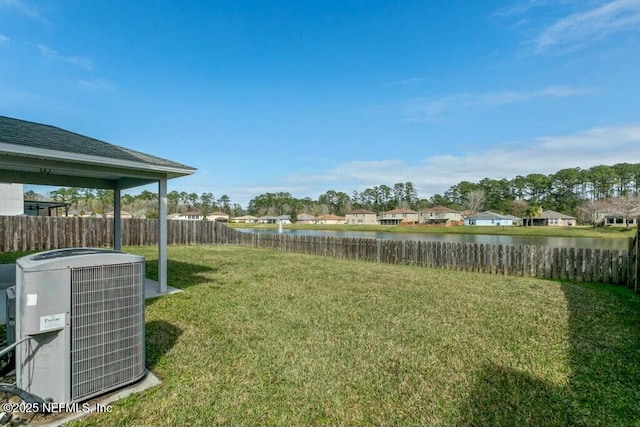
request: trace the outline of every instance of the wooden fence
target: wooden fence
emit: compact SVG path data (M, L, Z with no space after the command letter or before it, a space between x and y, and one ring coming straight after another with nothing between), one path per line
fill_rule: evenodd
M276 249L280 251L319 255L348 259L356 259L384 263L413 265L454 270L480 272L493 274L522 276L624 285L628 283L628 251L579 248L565 248L525 245L502 245L471 243L459 243L424 241L411 241L314 236L305 236L278 234L240 233L234 230L229 237L228 244Z
M37 251L73 247L113 247L113 219L68 217L0 216L0 252ZM225 230L217 228L213 222L203 221L168 220L168 244L183 245L206 244L213 244L220 243L216 237L218 233L222 243L225 239ZM157 237L158 219L122 219L122 242L123 246L157 245L158 241Z
M282 251L395 264L404 264L464 271L471 271L505 275L525 276L576 281L628 285L637 289L637 258L630 260L632 251L516 245L501 245L470 243L455 243L424 241L408 241L277 234L243 233L216 222L202 221L168 220L168 243L177 245L226 244L276 249ZM68 247L99 247L112 246L113 220L100 218L52 217L0 217L0 252L37 251ZM157 219L122 219L122 242L123 246L157 245Z
M629 277L627 285L635 290L636 293L638 293L640 289L640 222L637 227L636 233L635 237L631 240L629 248L629 270L628 277Z

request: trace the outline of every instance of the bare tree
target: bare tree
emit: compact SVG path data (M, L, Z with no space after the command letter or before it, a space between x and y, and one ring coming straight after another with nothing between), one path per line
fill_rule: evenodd
M473 190L466 194L464 198L463 208L472 212L479 212L483 207L486 197L484 190L479 189Z
M526 214L529 206L527 202L519 199L515 200L511 203L511 214L518 217L524 217Z
M579 220L584 223L588 223L593 224L594 229L602 219L603 214L606 210L610 209L610 203L605 200L590 200L585 202L579 206L578 211Z

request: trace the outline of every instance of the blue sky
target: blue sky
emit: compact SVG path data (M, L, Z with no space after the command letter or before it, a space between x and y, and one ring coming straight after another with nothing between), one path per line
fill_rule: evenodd
M530 173L552 173L564 168L640 161L640 0L404 1L351 0L247 1L66 1L0 0L0 114L52 125L196 167L194 176L170 181L169 190L225 195L245 207L252 197L265 192L287 191L296 197L315 197L331 189L350 193L376 185L412 181L425 199L463 180L511 178Z

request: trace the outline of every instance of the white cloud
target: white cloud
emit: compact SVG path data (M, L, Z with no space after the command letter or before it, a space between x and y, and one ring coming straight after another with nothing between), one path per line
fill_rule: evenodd
M93 70L93 62L91 59L81 56L64 56L55 50L51 49L44 45L40 44L36 46L42 56L48 60L53 61L59 61L68 63L85 69L89 71Z
M34 19L46 22L46 20L43 16L39 8L32 3L28 3L24 1L20 0L0 0L0 9L10 9L18 11L19 13L28 17Z
M598 165L612 165L618 163L640 163L640 123L625 125L593 128L567 135L543 136L526 140L492 145L482 149L455 154L430 156L414 162L397 159L366 161L350 161L318 173L310 174L300 173L273 178L270 184L258 183L227 184L224 179L215 179L202 170L192 176L176 180L177 190L198 193L211 192L217 197L226 193L234 203L240 203L245 209L252 198L263 193L287 192L298 198L310 197L314 199L329 190L343 191L348 194L384 184L390 186L399 182L413 182L421 198L428 198L436 194L442 194L450 187L462 181L477 182L484 178L499 179L511 179L518 175L527 175L533 173L552 174L562 169L579 167L585 169Z
M550 86L536 91L502 91L479 94L472 94L464 93L448 95L440 98L418 98L409 100L407 109L408 119L412 121L422 121L435 122L446 118L455 112L463 109L483 107L497 107L508 104L525 102L539 98L560 98L585 94L591 91L587 89L564 86Z
M527 0L525 1L521 1L515 2L497 10L493 14L493 16L501 18L504 17L509 17L522 15L537 7L542 6L548 5L550 2L550 0Z
M571 51L615 33L631 30L640 30L640 0L614 0L588 10L574 13L559 20L543 30L533 41L534 50L538 53L552 51L562 53Z
M5 44L7 44L11 42L11 40L7 37L1 34L0 35L0 45Z
M377 185L411 181L418 190L420 197L430 197L437 192L441 194L450 187L462 181L477 182L484 178L499 179L511 179L518 175L526 175L532 173L552 174L561 169L579 167L584 169L601 164L611 165L624 162L640 163L640 124L593 128L570 135L546 136L529 140L495 145L482 150L451 155L440 155L428 157L417 163L411 163L400 160L364 161L352 161L318 174L289 176L287 180L292 184L292 194L314 197L330 189L351 193L354 189L360 191Z

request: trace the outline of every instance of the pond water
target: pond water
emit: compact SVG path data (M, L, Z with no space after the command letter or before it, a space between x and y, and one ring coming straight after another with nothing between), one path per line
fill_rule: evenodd
M298 230L284 229L281 233L291 235L301 235L324 236L403 240L437 241L444 242L463 242L489 244L524 245L531 245L557 247L567 247L601 249L613 249L624 250L628 249L629 239L623 239L568 237L526 236L487 235L477 234L451 234L429 233L395 233L387 232L319 230ZM250 233L279 234L278 230L270 229L236 228L238 231Z

